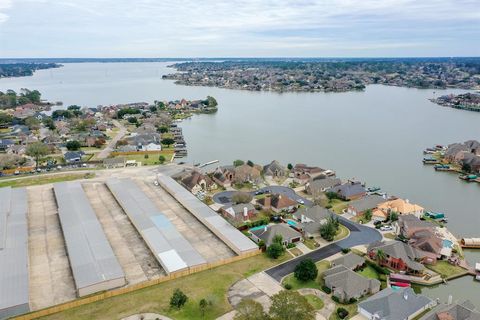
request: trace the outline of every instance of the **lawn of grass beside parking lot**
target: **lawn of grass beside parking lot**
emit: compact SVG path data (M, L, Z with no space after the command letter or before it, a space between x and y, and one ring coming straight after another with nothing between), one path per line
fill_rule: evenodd
M12 180L0 181L0 187L14 187L12 188L20 187L24 187L38 185L60 182L66 181L70 181L82 179L87 179L95 177L94 173L68 173L64 174L52 175L46 174L42 175L42 174L24 178L20 178Z
M236 282L260 271L290 259L290 255L286 254L277 260L268 259L265 254L256 256L209 270L173 280L140 290L103 300L45 317L40 319L59 320L67 319L72 320L82 320L93 319L102 320L119 319L134 314L149 312L158 313L178 320L189 319L214 319L232 310L227 298L228 289ZM184 307L179 310L174 310L169 307L170 298L175 288L179 288L188 296L188 300ZM199 308L199 301L204 298L213 303L207 308L203 318Z

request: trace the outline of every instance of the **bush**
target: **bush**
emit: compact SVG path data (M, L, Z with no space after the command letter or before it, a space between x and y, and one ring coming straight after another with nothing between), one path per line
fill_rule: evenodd
M333 205L329 204L325 206L326 209L330 209L333 207L331 206Z
M175 308L179 309L187 302L188 298L181 290L177 288L172 295L170 301L170 306Z
M281 256L284 252L284 246L279 243L273 243L267 248L266 252L268 257L269 256L271 258L276 259Z
M371 261L367 260L366 259L366 263L374 269L377 273L385 275L389 275L390 274L390 270L387 268L381 266Z
M342 253L346 254L350 252L352 250L349 248L343 248L342 251Z
M332 296L332 300L337 303L340 303L340 299L336 296Z
M71 140L67 142L66 145L67 150L71 151L75 151L80 149L81 147L81 145L79 141L73 140Z
M149 157L148 153L147 155L146 153L144 156L144 159L148 159Z
M341 308L337 308L337 314L340 319L344 319L348 316L349 312L344 308L340 307Z
M161 156L160 154L159 159L160 164L163 164L166 160L166 159L162 154Z
M287 246L288 249L293 248L297 247L296 246L296 244L294 243L289 243Z
M330 294L332 290L328 287L324 285L324 286L321 287L322 291L323 291L327 294Z
M351 299L350 297L349 303L352 304L356 303L357 301L357 299L352 297Z
M305 281L314 280L317 278L318 274L318 270L316 265L313 261L312 259L305 259L300 262L295 268L294 273L295 278L301 281Z
M286 283L285 285L284 283L284 288L287 290L291 290L292 289L292 285L288 283Z

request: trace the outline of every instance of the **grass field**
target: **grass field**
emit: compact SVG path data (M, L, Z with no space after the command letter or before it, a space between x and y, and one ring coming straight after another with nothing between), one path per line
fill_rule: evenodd
M231 285L240 280L264 269L289 259L290 255L285 255L277 260L272 260L263 255L257 256L174 280L169 281L158 285L72 309L46 317L41 319L67 319L71 320L90 319L104 320L111 319L120 319L129 315L147 312L159 313L175 319L214 319L230 311L231 307L227 299L227 291ZM181 310L172 310L169 306L170 297L176 288L180 288L189 298L186 304ZM211 301L212 305L208 307L203 318L200 313L199 302L203 298Z
M324 304L322 300L316 296L311 294L309 295L305 295L305 297L309 303L315 310L319 310L323 308L324 306Z
M379 275L370 265L366 265L364 269L361 271L356 272L363 276L367 278L376 279L378 280L379 279Z
M349 235L349 231L345 226L341 225L340 225L336 235L335 234L334 241L336 241L342 239L348 236Z
M441 278L448 278L457 276L463 274L467 273L467 271L461 267L452 265L446 261L437 261L436 265L432 265L426 266L430 269L438 273L443 277Z
M282 283L284 285L288 283L292 286L291 290L295 290L303 288L311 288L318 289L320 290L323 283L323 279L322 278L323 272L330 268L330 262L326 261L321 261L316 263L318 270L318 275L316 280L306 281L307 282L297 280L294 276L294 274L291 274L285 277Z
M152 153L148 154L148 158L145 158L145 154L118 156L120 157L124 157L128 160L134 160L143 164L141 165L156 165L160 164L159 157L161 155L163 155L166 159L164 163L166 163L170 162L173 156L173 152L169 150L165 151L161 150L163 151L161 151L157 153Z
M15 180L0 181L0 187L24 187L29 186L46 184L59 182L66 181L70 181L82 179L86 179L95 177L95 173L68 173L70 174L48 175L33 175L32 177L15 179Z

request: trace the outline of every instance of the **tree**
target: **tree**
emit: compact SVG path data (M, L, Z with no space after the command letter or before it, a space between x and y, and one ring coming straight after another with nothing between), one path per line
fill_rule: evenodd
M328 241L333 241L334 238L337 232L339 227L339 223L338 219L332 216L330 216L327 220L327 222L323 224L320 228L320 233L322 237L323 238Z
M175 140L171 138L165 138L161 140L161 143L167 146L168 147L176 142L175 141Z
M293 165L290 163L288 163L287 168L288 170L292 170L293 169Z
M253 198L251 194L244 192L235 192L232 196L232 201L234 204L247 203L251 202L252 198Z
M295 291L280 291L280 292L272 296L272 303L269 312L272 319L279 320L310 320L315 318L314 309L309 303L306 298Z
M7 124L11 124L11 123L13 120L13 116L10 115L2 112L0 112L0 125Z
M305 259L300 262L295 268L294 273L295 278L301 281L303 281L316 280L316 279L318 275L318 270L316 265L313 261L312 259Z
M463 163L462 167L462 171L469 173L471 172L471 165L468 163Z
M43 119L43 123L48 129L53 130L55 129L55 124L52 118L50 117L46 117Z
M25 125L31 130L38 130L40 127L40 122L37 118L33 117L27 117L24 121Z
M273 259L276 259L282 255L284 255L283 254L285 250L283 245L279 243L273 243L267 248L266 252L267 256L268 256Z
M369 209L365 211L364 216L367 221L370 221L372 217L372 213L373 214L371 209Z
M38 169L39 163L40 158L43 157L49 153L49 149L48 146L41 142L35 142L29 145L28 145L26 150L26 154L34 158L36 163L36 169Z
M167 133L169 131L168 127L164 126L160 126L157 131L160 133Z
M181 290L177 288L173 293L170 300L170 306L175 308L178 309L179 309L184 306L188 299L188 298Z
M159 159L160 164L163 164L166 160L166 159L162 154L161 156L160 154Z
M75 140L71 140L66 143L66 148L70 151L75 151L80 149L81 147L81 145L79 141Z
M215 108L218 104L215 98L210 96L207 96L206 104L211 108Z
M393 221L391 222L396 221L398 220L398 213L394 211L391 211L389 214L388 220Z
M238 160L234 160L233 163L233 165L236 167L240 166L244 164L244 161L242 160L236 159Z
M138 119L134 117L129 117L128 120L129 123L133 124L138 123Z
M377 249L376 252L376 258L378 263L381 264L387 259L386 253L382 250L381 249Z
M265 313L261 304L252 299L244 299L236 306L236 313L233 320L265 320L269 319L268 315Z

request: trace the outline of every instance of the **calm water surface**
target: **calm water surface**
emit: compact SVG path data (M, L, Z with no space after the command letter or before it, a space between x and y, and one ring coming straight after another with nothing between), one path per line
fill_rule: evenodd
M425 147L480 138L480 113L469 112L440 107L426 100L436 95L464 92L460 90L423 90L370 85L365 92L331 93L284 93L254 92L203 87L178 86L171 81L161 79L162 74L173 71L164 63L86 63L82 64L66 64L63 68L38 71L31 77L0 79L0 90L27 88L41 91L45 99L83 106L185 98L198 99L212 94L220 104L218 114L195 116L182 124L189 151L188 161L194 163L217 159L227 164L236 159L250 159L261 164L276 159L284 163L308 163L335 170L342 178L358 178L371 185L380 186L388 192L408 199L432 210L445 212L449 218L449 229L458 236L480 236L480 184L468 184L459 180L456 175L435 172L432 167L421 165L422 151ZM426 294L444 299L451 293L455 299L469 298L480 307L480 283L474 283L471 277L465 277L441 286L423 290ZM467 256L472 263L480 260L480 252L468 251Z

